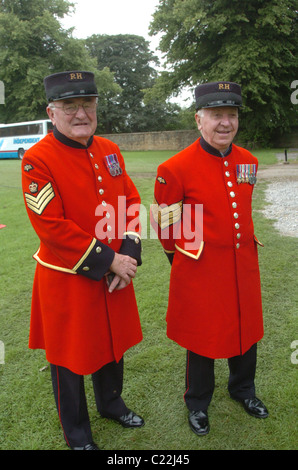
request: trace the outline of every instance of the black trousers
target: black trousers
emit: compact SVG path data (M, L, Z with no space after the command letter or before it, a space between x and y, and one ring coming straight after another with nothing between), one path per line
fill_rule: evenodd
M78 375L66 368L51 364L52 383L58 414L66 442L71 447L78 447L83 446L92 441L92 435L85 392L84 381L84 376ZM106 417L121 416L127 413L128 409L125 404L121 396L123 384L123 358L119 363L113 362L106 365L92 375L92 381L97 409L101 415Z
M214 360L194 353L187 350L186 381L186 391L184 395L184 399L187 407L190 411L206 411L211 401L215 386L214 365ZM232 398L239 400L255 397L255 386L254 382L255 378L257 351L257 345L255 344L243 355L233 357L228 359L229 373L228 390Z

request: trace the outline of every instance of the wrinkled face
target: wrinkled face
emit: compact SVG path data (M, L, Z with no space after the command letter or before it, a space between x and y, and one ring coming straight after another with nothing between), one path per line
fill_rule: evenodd
M60 100L50 104L47 108L47 113L53 124L57 127L58 131L70 139L78 142L83 145L87 145L88 140L94 133L97 127L96 104L96 97L84 97L80 98L76 98ZM73 105L80 105L74 114L66 114ZM88 109L84 109L82 105L87 105Z
M201 110L201 113L196 113L195 117L199 129L203 137L211 146L220 151L226 150L232 142L238 130L238 107L218 107L216 108L210 108Z

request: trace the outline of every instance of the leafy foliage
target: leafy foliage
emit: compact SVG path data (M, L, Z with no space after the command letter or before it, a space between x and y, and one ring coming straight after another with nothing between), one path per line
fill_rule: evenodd
M151 25L151 34L163 33L160 43L160 50L166 53L167 62L172 68L162 74L155 87L157 96L176 91L183 86L191 86L208 81L229 80L241 83L245 100L245 106L241 120L245 136L249 139L255 141L262 139L268 141L290 128L296 116L295 109L290 100L291 91L290 84L298 76L298 68L295 56L297 48L297 0L253 0L249 1L221 0L162 0L154 16Z
M45 109L46 105L43 80L46 75L64 70L79 68L87 68L91 70L96 70L95 63L90 57L82 41L73 38L70 31L62 30L58 18L61 18L70 11L72 4L64 0L1 0L0 5L0 78L5 84L5 105L0 106L0 122L26 121L46 117Z
M158 60L149 49L149 43L143 37L134 35L93 35L85 40L91 55L97 60L97 67L100 71L106 65L114 75L115 81L121 88L122 92L115 99L106 101L103 107L99 106L100 118L99 129L107 133L118 132L134 132L151 131L163 129L170 129L177 124L178 107L163 100L154 99L144 103L144 89L151 89L157 77L156 67L158 64Z

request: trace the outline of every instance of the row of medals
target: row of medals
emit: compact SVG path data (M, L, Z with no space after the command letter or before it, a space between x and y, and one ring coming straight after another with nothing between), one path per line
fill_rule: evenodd
M237 183L239 184L244 183L248 183L252 185L256 183L257 178L256 177L256 165L254 164L241 164L237 165Z

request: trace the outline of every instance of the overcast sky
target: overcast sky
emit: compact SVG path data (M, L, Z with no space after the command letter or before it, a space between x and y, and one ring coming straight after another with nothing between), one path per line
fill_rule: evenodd
M95 34L106 34L110 35L123 34L134 34L142 36L153 43L154 48L158 45L158 41L149 36L149 26L154 12L159 4L159 0L73 0L76 5L76 10L74 14L64 18L62 22L63 27L67 29L71 27L75 27L73 35L78 38L85 38Z
M152 19L152 14L156 11L159 4L159 0L72 0L76 5L75 13L64 18L61 22L63 28L68 29L74 26L73 36L77 38L86 38L94 34L106 34L110 35L125 34L133 34L142 36L150 42L150 48L161 60L162 55L157 49L159 41L158 36L149 36L149 26ZM180 102L186 99L192 99L192 94L185 90L176 101Z

